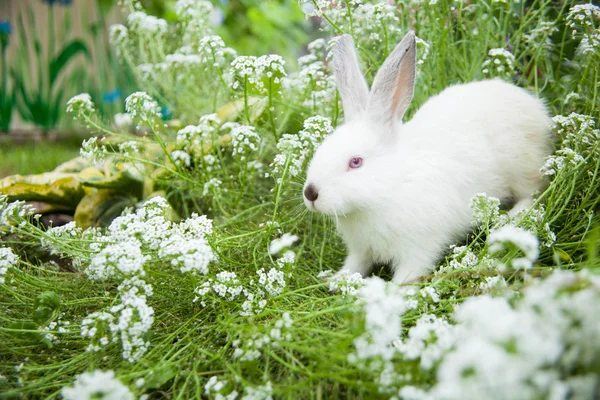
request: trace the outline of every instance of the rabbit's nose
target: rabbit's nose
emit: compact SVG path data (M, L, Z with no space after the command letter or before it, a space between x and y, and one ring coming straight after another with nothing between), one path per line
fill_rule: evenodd
M306 199L312 202L314 202L318 197L318 192L317 190L313 184L309 184L305 189L304 191L304 195Z

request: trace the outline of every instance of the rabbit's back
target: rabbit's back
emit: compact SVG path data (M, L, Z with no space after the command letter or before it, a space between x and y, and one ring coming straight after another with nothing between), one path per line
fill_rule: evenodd
M449 87L438 95L429 99L402 131L402 138L418 149L430 149L431 154L446 160L450 167L445 173L453 175L460 184L466 180L481 188L477 191L484 191L489 187L488 194L506 197L507 193L516 198L530 194L542 185L542 176L539 171L552 147L552 137L549 118L543 102L525 90L499 80L490 80Z

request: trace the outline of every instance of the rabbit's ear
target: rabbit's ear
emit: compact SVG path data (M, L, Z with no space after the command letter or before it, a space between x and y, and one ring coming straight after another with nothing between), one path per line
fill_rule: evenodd
M415 81L416 55L416 47L415 34L410 30L387 58L375 77L372 87L368 107L368 111L374 121L379 121L389 126L393 126L394 123L401 120L413 97Z
M333 49L333 59L335 75L343 105L345 119L349 120L354 118L365 110L367 106L369 94L368 87L364 77L361 72L352 37L346 34L339 37L336 42Z

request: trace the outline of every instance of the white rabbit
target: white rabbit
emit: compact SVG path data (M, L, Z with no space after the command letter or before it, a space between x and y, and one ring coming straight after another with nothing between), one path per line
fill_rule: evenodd
M338 228L348 248L348 254L341 272L367 274L374 262L390 262L394 272L393 281L399 283L417 279L431 270L450 244L466 238L472 228L472 213L469 206L470 199L479 192L505 200L516 200L511 214L532 204L532 192L542 188L544 182L539 170L552 147L551 121L542 102L525 90L499 80L490 80L452 86L427 101L408 123L402 124L401 120L413 97L415 78L416 45L414 32L409 32L385 61L375 78L370 92L360 69L350 35L341 36L334 47L334 70L343 104L345 123L323 141L310 163L304 190L304 200L307 208L335 217Z

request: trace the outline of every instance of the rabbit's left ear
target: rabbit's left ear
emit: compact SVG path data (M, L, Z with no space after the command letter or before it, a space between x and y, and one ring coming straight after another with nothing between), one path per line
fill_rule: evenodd
M415 35L413 31L409 31L402 40L387 58L375 77L372 87L368 107L368 111L373 120L383 123L391 128L394 123L401 120L413 97L415 82L416 54L416 46Z

